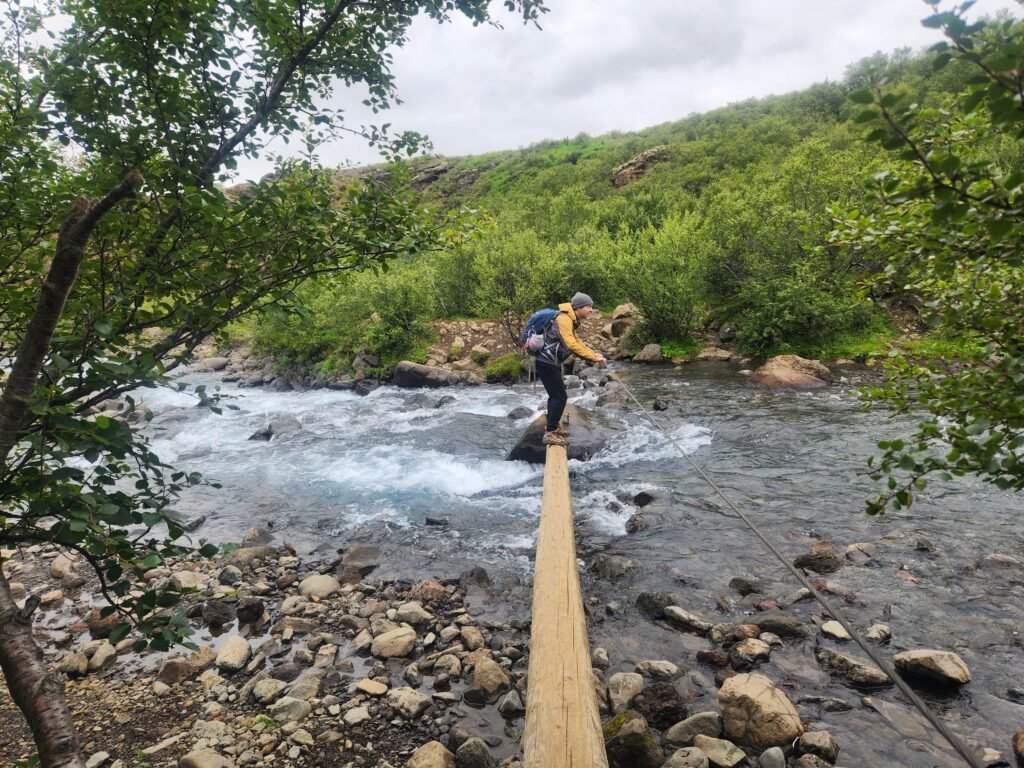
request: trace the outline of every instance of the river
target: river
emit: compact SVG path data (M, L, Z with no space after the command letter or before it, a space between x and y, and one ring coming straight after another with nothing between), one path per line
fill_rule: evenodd
M355 543L379 545L384 560L375 577L448 578L473 565L487 568L501 597L472 607L497 620L528 619L531 560L540 511L542 468L503 458L533 417L510 419L506 414L523 405L535 415L544 403L543 389L525 384L412 391L383 386L368 395L323 390L281 393L222 385L226 406L219 416L170 388L143 392L142 400L158 415L148 430L157 455L179 468L200 471L223 487L190 489L177 506L184 514L207 516L196 534L219 542L236 541L251 525L266 527L301 551L330 555ZM1024 560L1023 498L970 478L931 484L911 510L869 518L862 504L874 488L864 464L878 440L908 433L912 422L862 410L852 383L802 393L755 390L731 364L694 363L677 372L667 367L623 367L619 373L645 404L662 397L669 409L654 414L677 441L792 560L820 539L832 542L840 554L852 542L877 544L879 555L866 565L849 565L828 577L849 599L833 598L860 630L881 620L894 632L887 653L922 647L955 650L970 667L974 679L956 695L926 692L928 700L968 743L999 749L1010 759L1009 740L1024 722L1024 705L1007 689L1024 688L1024 571L978 564L994 552ZM689 672L678 684L694 711L717 708L712 673L693 658L706 641L652 624L635 609L636 595L645 590L673 591L687 608L717 622L740 622L750 606L727 584L735 576L756 578L769 596L782 597L800 586L676 453L668 440L632 409L595 409L598 389L570 390L570 401L599 413L611 436L608 447L588 462L570 462L580 558L587 564L598 551L630 558L638 568L613 582L583 570L583 592L591 599L591 645L608 648L614 674L643 659L669 659ZM865 693L830 680L813 659L816 642L858 656L851 648L820 638L776 650L765 672L784 685L807 723L830 731L842 745L841 765L957 766L963 764L900 696L890 691ZM264 443L247 439L281 414L294 416L302 428ZM647 529L627 535L625 522L639 510L632 500L643 490L656 499L642 511ZM806 620L822 618L816 605L802 602L796 612ZM212 374L192 374L186 381L214 385ZM427 517L447 519L446 525L427 525Z

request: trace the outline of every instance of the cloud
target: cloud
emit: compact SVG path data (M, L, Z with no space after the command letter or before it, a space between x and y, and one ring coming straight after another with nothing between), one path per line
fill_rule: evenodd
M383 115L370 115L362 106L359 92L341 92L333 104L345 107L352 125L390 122L395 129L417 130L430 135L439 154L460 155L524 146L537 141L585 132L596 135L615 129L635 130L749 98L793 91L827 79L840 80L847 66L875 52L907 47L920 50L940 37L919 23L929 10L920 0L716 0L551 0L540 31L507 15L504 28L476 27L462 20L443 26L422 18L413 23L406 46L395 51L393 71L403 103ZM376 152L351 139L322 147L321 160L326 164L377 161ZM971 15L989 14L1008 6L1010 0L979 0ZM268 161L242 164L242 175L258 175L269 169Z

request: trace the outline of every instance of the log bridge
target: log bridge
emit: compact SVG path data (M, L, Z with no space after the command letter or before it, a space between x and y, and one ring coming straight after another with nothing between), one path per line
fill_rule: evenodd
M525 768L607 768L608 764L593 678L587 631L578 572L566 447L547 446L541 519L536 554L524 748Z

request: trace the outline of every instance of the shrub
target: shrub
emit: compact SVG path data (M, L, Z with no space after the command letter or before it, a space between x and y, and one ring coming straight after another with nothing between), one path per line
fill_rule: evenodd
M514 381L518 380L521 370L521 356L517 352L512 352L501 356L491 361L485 366L484 373L486 380L490 382L503 381Z

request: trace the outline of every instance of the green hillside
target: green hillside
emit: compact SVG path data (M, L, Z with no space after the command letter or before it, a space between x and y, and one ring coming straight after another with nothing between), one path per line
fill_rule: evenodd
M430 341L424 323L441 317L506 317L513 329L531 310L562 301L577 289L589 293L603 309L628 301L640 307L646 319L631 342L667 341L695 348L689 338L725 327L744 353L762 355L783 352L835 357L880 352L895 334L890 315L907 299L896 292L865 292L865 278L883 268L883 254L835 247L829 237L839 216L873 210L879 198L873 177L906 162L863 136L877 126L857 122L862 108L847 97L859 87L880 83L901 102L942 105L963 91L970 71L963 63L935 70L932 54L877 54L850 67L843 82L818 84L799 92L744 102L636 132L546 141L521 149L460 158L418 157L399 170L431 211L433 226L449 211L461 211L442 225L453 227L448 249L392 265L386 273L360 273L340 281L307 286L296 299L301 313L264 319L243 329L261 347L306 364L343 365L360 348L390 360L411 354ZM395 172L378 167L375 176Z

